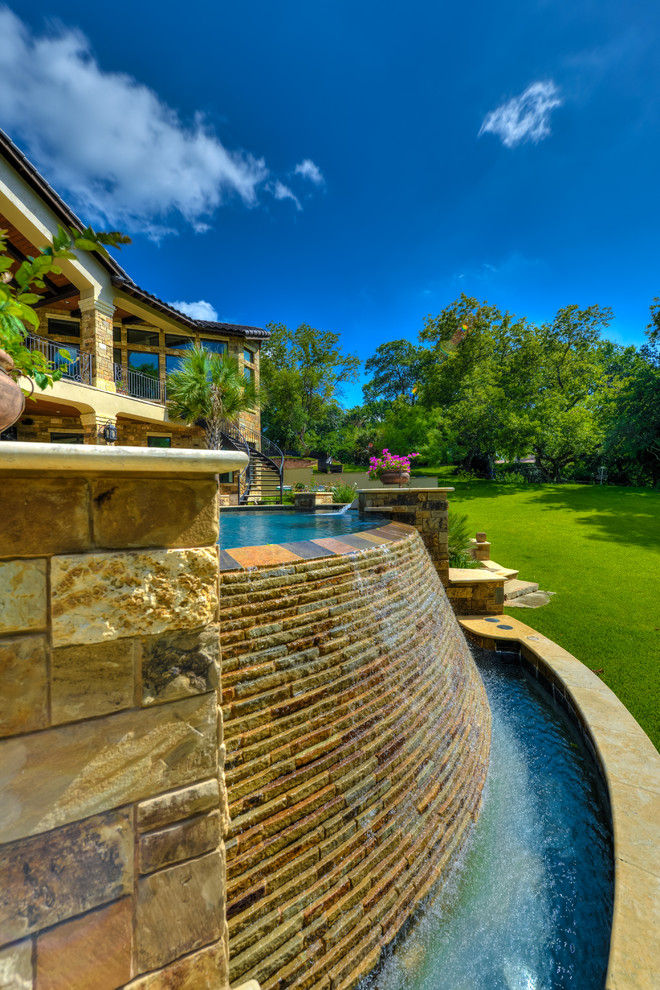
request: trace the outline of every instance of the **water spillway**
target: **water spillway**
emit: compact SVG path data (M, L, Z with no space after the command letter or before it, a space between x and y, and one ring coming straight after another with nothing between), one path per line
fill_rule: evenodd
M368 548L349 555L332 546L335 555L220 572L220 610L225 768L231 827L226 841L230 982L256 978L264 990L276 987L352 987L369 972L419 904L451 868L478 813L489 757L490 713L483 685L439 580L418 533L409 527L389 526L378 536L360 535Z

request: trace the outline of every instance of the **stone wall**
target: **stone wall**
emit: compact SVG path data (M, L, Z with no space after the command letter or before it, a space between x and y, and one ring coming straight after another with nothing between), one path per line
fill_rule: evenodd
M15 990L166 990L203 987L223 990L228 986L224 845L227 817L222 771L222 723L218 706L219 675L217 521L217 485L208 477L59 476L43 472L2 474L3 525L0 531L0 764L3 780L0 808L0 985Z
M381 953L452 864L479 809L489 752L490 716L484 690L444 592L418 534L412 531L399 541L353 554L221 572L220 619L227 788L232 822L226 845L231 980L258 979L265 989L351 988L377 964Z
M359 506L360 514L384 512L395 521L415 527L419 533L439 576L446 587L448 581L449 558L448 545L448 515L449 505L446 494L454 488L424 488L413 490L400 488L392 486L388 488L381 485L377 490L359 490Z

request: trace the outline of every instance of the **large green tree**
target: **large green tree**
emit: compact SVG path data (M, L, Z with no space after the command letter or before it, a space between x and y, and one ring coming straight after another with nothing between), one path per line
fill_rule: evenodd
M241 412L254 409L261 403L260 394L252 379L246 379L240 371L236 359L206 351L202 346L193 346L180 362L179 368L167 376L168 411L172 416L190 424L202 421L205 429L207 448L221 450L224 421L235 422Z
M372 375L372 379L363 386L363 392L365 403L380 399L392 401L404 395L414 405L419 384L425 373L425 365L428 358L427 350L419 347L404 339L400 339L380 344L373 355L365 363L365 372Z
M344 354L339 347L339 337L336 333L320 331L304 323L292 330L280 323L272 323L267 326L272 334L261 351L261 380L268 397L268 404L262 419L264 432L282 447L303 454L324 446L323 437L332 434L339 426L342 413L338 402L345 384L356 381L360 360L356 355Z

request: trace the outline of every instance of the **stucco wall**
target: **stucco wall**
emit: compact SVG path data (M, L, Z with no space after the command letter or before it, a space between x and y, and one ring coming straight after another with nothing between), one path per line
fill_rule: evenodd
M489 753L490 715L483 687L436 572L416 531L400 541L354 554L221 573L220 618L227 788L232 821L226 844L231 981L254 977L267 990L277 987L351 987L372 968L416 906L451 865L478 811Z

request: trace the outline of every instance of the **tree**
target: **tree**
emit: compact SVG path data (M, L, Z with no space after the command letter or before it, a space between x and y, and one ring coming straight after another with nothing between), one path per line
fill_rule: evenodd
M337 417L341 412L337 400L341 394L343 385L356 380L360 359L355 355L345 355L340 351L338 334L320 331L304 323L292 331L283 324L269 323L271 335L261 353L261 379L268 397L268 404L263 420L264 432L283 447L306 455L337 427Z
M221 448L224 421L234 422L241 412L257 408L261 400L259 392L252 379L246 379L241 373L235 359L207 351L202 347L195 344L181 361L179 368L167 377L168 410L171 415L192 425L201 420L204 424L207 447L216 450Z
M416 395L415 391L424 372L424 368L428 353L424 348L417 347L407 340L401 339L380 344L373 356L365 362L365 372L373 374L372 379L362 387L365 402L381 399L392 401L401 396L409 397L409 401L414 404Z
M105 245L120 248L122 244L130 243L130 238L116 231L96 232L89 227L81 232L72 227L67 230L58 225L58 232L51 244L43 247L35 257L29 256L12 271L17 262L7 251L8 232L0 229L0 345L13 358L16 371L33 380L42 390L62 377L63 370L54 368L39 350L31 351L25 344L30 326L39 330L39 318L33 306L44 298L38 291L46 288L45 278L50 274L61 274L58 260L77 260L73 250L92 251L108 258ZM60 357L69 358L69 352L62 348Z

